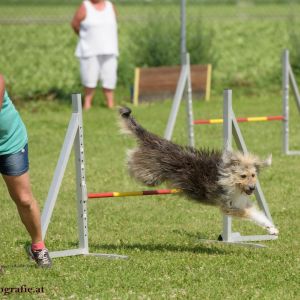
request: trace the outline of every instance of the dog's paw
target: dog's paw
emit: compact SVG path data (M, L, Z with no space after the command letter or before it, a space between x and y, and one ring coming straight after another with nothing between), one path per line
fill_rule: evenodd
M274 235L278 235L279 234L279 230L275 227L271 226L273 227L267 227L267 230L269 234Z

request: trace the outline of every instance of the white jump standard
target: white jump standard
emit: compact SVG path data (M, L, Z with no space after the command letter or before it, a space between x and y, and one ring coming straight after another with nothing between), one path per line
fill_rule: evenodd
M239 150L245 154L249 153L248 152L246 145L237 121L234 113L232 109L232 90L224 90L224 97L223 118L224 122L223 127L224 149L227 150L232 150L232 137L234 137L235 142ZM232 232L232 218L224 215L223 220L223 231L219 238L220 241L231 243L240 243L254 241L274 240L278 238L276 235L261 235L243 236L236 232ZM255 196L259 206L262 210L269 221L269 222L273 223L272 219L267 202L264 196L259 180L257 179L256 185ZM262 247L262 245L253 244L255 246Z
M82 113L81 94L72 94L72 106L73 110L67 131L53 178L42 215L42 230L43 238L44 240L57 198L64 174L70 155L73 146L74 146L76 170L77 209L78 230L79 240L79 248L53 252L49 253L52 258L79 255L90 255L110 258L123 259L128 257L126 256L113 254L89 253L88 236L87 191L85 179L85 168L84 153L83 134Z
M107 258L116 259L126 259L128 256L114 254L94 253L89 253L88 232L88 216L87 203L88 199L97 198L123 197L134 196L142 196L155 195L155 196L180 193L180 191L175 189L166 190L156 190L140 191L122 192L88 193L85 180L85 168L84 151L83 134L82 113L81 94L72 94L72 108L73 110L59 158L49 190L45 205L42 214L42 229L43 239L44 239L50 222L64 174L71 152L74 147L76 171L77 213L79 243L79 248L52 252L50 254L51 258L79 255L90 255Z

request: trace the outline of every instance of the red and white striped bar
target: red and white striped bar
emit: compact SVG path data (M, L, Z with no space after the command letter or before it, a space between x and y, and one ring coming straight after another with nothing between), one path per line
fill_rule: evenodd
M272 121L280 121L284 120L284 117L280 115L278 116L273 116L255 117L237 118L237 122L241 123L242 122L253 122ZM213 124L221 124L223 123L223 119L210 119L206 120L194 120L193 123L194 125Z
M88 197L89 199L96 198L101 198L120 197L139 196L158 195L175 194L183 192L179 189L163 189L161 190L155 190L139 191L119 192L113 192L93 193L88 193Z

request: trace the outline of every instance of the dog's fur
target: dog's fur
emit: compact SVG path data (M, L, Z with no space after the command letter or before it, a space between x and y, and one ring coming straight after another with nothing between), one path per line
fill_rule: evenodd
M155 186L165 182L169 183L173 188L180 189L189 198L205 204L219 206L224 214L249 219L261 226L267 229L270 234L278 234L278 231L272 223L263 213L256 209L248 197L254 192L258 173L260 169L271 164L271 156L265 160L261 160L256 156L249 154L245 155L239 152L223 151L200 149L198 150L191 147L184 147L180 146L149 132L139 125L131 115L131 109L124 107L119 110L121 121L121 128L123 132L134 136L138 143L138 147L128 152L128 167L130 175L143 184L150 186Z

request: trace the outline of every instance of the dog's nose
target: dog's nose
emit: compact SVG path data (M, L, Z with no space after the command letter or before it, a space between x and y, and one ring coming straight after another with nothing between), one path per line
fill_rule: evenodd
M255 189L255 186L249 186L249 190L252 191L256 190Z

